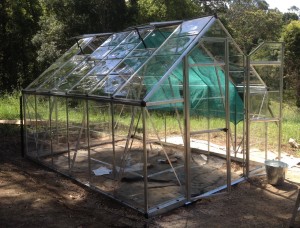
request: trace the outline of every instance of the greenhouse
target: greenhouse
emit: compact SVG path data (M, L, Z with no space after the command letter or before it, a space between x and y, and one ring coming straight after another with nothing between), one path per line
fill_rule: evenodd
M283 57L283 44L278 42L262 43L247 56L242 52L218 18L215 15L191 20L158 22L128 28L123 31L115 33L89 34L73 38L75 44L22 92L22 113L25 156L141 212L149 217L189 203L202 198L230 191L232 185L244 180L248 177L263 172L265 159L280 157Z

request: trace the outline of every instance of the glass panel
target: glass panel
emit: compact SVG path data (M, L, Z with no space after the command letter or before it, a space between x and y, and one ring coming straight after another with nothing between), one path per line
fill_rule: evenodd
M97 64L97 66L93 69L93 73L92 71L91 74L95 74L96 73L98 75L105 75L109 73L121 60L119 59L113 59L111 60L103 60L99 62L101 63Z
M194 40L195 36L185 36L183 37L178 37L169 39L159 50L157 53L157 55L167 55L176 54L180 54L188 47L190 43Z
M184 21L176 30L172 36L182 36L191 35L195 35L199 34L201 30L205 27L210 20L214 18L215 17L210 16L208 17L206 17L188 21Z
M182 106L182 103L178 103L174 104L171 104L167 111L164 108L165 105L150 106L146 113L147 141L147 147L148 177L148 188L149 208L158 208L164 204L168 204L168 201L176 199L185 195L186 176L185 173L185 158L183 146L173 142L176 141L182 141L183 118L184 120L183 110L178 111L175 107ZM173 147L169 145L173 143Z
M267 65L263 66L255 66L254 68L258 75L259 75L266 85L269 91L270 90L279 90L280 88L280 66L278 65Z
M202 49L204 50L204 54L208 56L213 59L214 62L218 62L224 64L225 64L225 41L223 42L210 42L204 41L203 44L201 44Z
M69 154L68 154L70 162L70 166L69 173L75 178L83 182L84 184L88 182L91 171L89 165L88 148L87 150L88 142L87 120L86 105L86 101L79 99L72 99L68 98L67 102L68 116L68 136Z
M93 39L91 38L86 38L78 41L78 45L77 43L75 44L66 52L54 63L45 71L32 83L25 89L34 89L38 88L41 84L48 80L50 76L51 76L62 66L72 57L80 52L80 48L77 46L79 45L83 48Z
M151 102L161 101L184 98L183 97L183 89L182 72L177 72L175 71L159 85L158 88L154 94L150 97L148 101ZM149 90L150 89L157 84L157 79L154 77L148 77L144 79L147 81L146 86ZM172 107L174 106L169 104L159 105L160 108L165 108Z
M85 57L86 56L77 56L79 55L75 56L64 65L57 71L55 73L52 77L41 86L38 90L50 90L52 89L60 83L63 78L64 77L70 73L78 64L80 64Z
M156 49L152 48L153 49L146 48L148 49L136 49L132 51L129 55L129 57L138 57L149 56L153 54Z
M114 58L118 59L123 58L127 55L128 55L128 53L137 45L135 44L127 44L123 45L120 45L111 52L107 57L109 59L116 59Z
M216 22L216 23L213 24L204 35L203 37L221 37L225 38L229 36L227 34L224 30L220 25L220 24Z
M38 159L40 160L44 160L44 157L50 156L52 154L52 150L51 146L52 142L52 135L51 126L49 120L51 113L54 109L54 107L50 105L49 101L49 97L41 96L36 96L36 112L37 122L35 135L36 137L36 143ZM52 160L48 161L49 164L52 164Z
M143 170L144 164L143 155L144 157L143 144L143 135L141 129L143 129L140 111L140 107L135 107L124 105L113 105L114 115L114 121L113 125L115 141L114 143L115 147L115 174L114 178L115 182L113 195L118 199L141 210L144 210L144 174Z
M114 70L113 73L116 73L124 75L131 75L148 59L146 58L127 58L119 64Z
M52 147L53 165L56 167L60 170L68 171L69 169L70 162L69 161L68 139L67 120L67 106L66 101L67 99L63 97L52 97L52 99L50 105L50 109L52 109L51 118L52 143Z
M239 51L235 46L233 43L229 43L229 76L230 78L236 86L240 86L241 88L244 84L245 80L245 59L244 54Z
M100 46L97 50L96 48L96 52L95 50L90 56L91 59L102 59L107 56L109 52L115 48L115 46L103 46L105 47Z
M90 92L96 85L106 77L105 75L99 75L91 73L87 76L77 85L71 90L68 92L71 94L86 94Z
M93 39L88 45L92 51L94 51L110 36L108 35L104 36L97 36L93 37Z
M60 83L59 82L58 88L54 89L56 90L61 91L66 91L71 88L83 78L95 65L95 62L93 61L85 61L77 67L76 67L74 71L70 74Z
M125 31L127 32L122 32L113 34L100 46L115 46L121 43L130 33L130 31Z
M98 64L93 68L93 69L84 79L80 81L81 82L69 91L72 94L80 93L80 94L84 93L88 93L92 91L92 90L97 84L99 82L118 64L121 60L103 60Z
M35 125L36 117L36 109L35 96L33 95L29 95L23 94L24 98L24 115L24 125L25 129L26 145L26 155L30 157L35 158L37 157L36 128L36 123Z
M104 80L92 93L92 95L105 96L111 96L119 87L125 83L129 76L113 75L112 74L107 76ZM127 94L124 90L122 93L118 93L119 96L125 97Z
M275 61L282 61L282 56L281 49L282 51L281 44L279 43L265 43L265 44L252 54L251 55L251 64L255 64L257 62L264 61L262 62Z
M63 62L56 62L53 64L46 70L32 83L26 88L26 90L35 89L36 89L42 84L50 78L63 64L66 64Z
M123 40L121 44L130 43L139 43L141 41L140 36L144 39L152 30L144 29L139 29L139 33L136 31L132 31L128 37L127 37Z
M127 94L129 99L142 99L152 88L161 78L165 74L178 58L178 55L174 55L170 56L153 56L150 61L145 64L135 75L134 77L127 82L125 87L121 89L120 94Z
M138 49L145 49L158 48L170 35L172 31L173 33L174 27L170 28L160 29L156 29L149 35L144 39L144 43L140 43L137 48Z

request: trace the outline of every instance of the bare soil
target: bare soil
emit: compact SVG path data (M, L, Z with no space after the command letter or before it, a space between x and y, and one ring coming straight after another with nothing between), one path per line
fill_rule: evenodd
M21 144L18 134L14 137L2 136L0 143L0 227L105 227L265 227L288 227L294 206L300 182L300 167L291 168L287 173L286 180L282 186L275 187L267 183L265 176L253 177L246 181L234 186L230 194L220 194L210 198L203 199L187 206L176 209L159 216L147 219L143 215L83 186L76 183L48 169L23 158L21 154ZM295 227L300 227L300 215L297 216Z

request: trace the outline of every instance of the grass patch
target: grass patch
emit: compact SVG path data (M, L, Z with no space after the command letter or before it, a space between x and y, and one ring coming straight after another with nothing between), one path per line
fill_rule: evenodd
M20 99L19 101L20 93L18 92L14 92L12 95L6 94L0 97L0 119L3 120L13 120L20 119Z
M282 145L288 145L289 138L293 138L300 144L300 109L288 103L283 105L282 137ZM165 130L167 131L167 134L180 134L180 129L175 115L152 112L150 110L151 120L153 123L148 122L148 127L151 133L152 124L154 125L159 134L163 134ZM19 100L20 92L15 92L11 95L3 95L0 99L1 104L0 109L0 119L5 120L12 120L19 119ZM106 106L99 111L98 109L90 110L90 122L94 122L96 123L110 121L109 110ZM83 116L82 112L84 107L83 104L76 103L74 109L69 109L69 120L81 124ZM38 103L38 118L46 121L49 117L49 101L41 99ZM190 120L191 131L201 129L208 129L207 119L203 117L191 117ZM57 119L62 122L66 121L66 109L63 101L58 102L58 106L54 107L58 112ZM127 113L131 110L127 110L121 117L115 117L115 121L117 121L122 125L129 125L131 119L131 115ZM278 135L276 134L277 130L277 126L274 124L269 124L269 143L276 142ZM209 128L211 129L225 127L225 123L224 120L212 117ZM6 127L9 125L2 125L0 129L1 133L8 134L12 134L18 130L13 127ZM34 100L33 99L28 106L32 115L34 112ZM239 135L242 134L243 126L242 128L242 123L238 125L237 131ZM180 122L183 128L182 112L180 113ZM167 130L165 128L165 120L167 124ZM57 117L53 114L53 120ZM258 131L256 137L260 136ZM141 127L141 120L138 126ZM300 150L296 153L300 155ZM276 108L276 104L274 104L275 110Z

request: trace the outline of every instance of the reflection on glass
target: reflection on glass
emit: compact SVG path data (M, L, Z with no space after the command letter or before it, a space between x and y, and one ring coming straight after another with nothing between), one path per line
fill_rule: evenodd
M144 77L136 76L130 80L130 83L127 83L126 86L119 91L118 89L116 92L117 93L113 95L117 97L120 96L121 96L124 94L126 94L126 98L136 100L140 100L141 96L142 98L146 91L146 88L143 83L144 81Z
M158 52L157 55L163 55L176 54L180 54L185 50L195 37L196 36L186 36L182 37L178 37L170 39L166 42Z
M64 91L69 89L75 85L77 83L95 66L95 62L93 61L89 61L81 64L77 67L76 67L74 71L63 80L58 86L58 90L62 90Z
M226 38L228 36L226 32L224 30L220 25L219 23L214 23L204 35L204 37L222 37Z
M145 84L151 83L151 81L159 81L170 68L173 64L178 58L180 56L176 55L171 55L173 56L152 56L154 57L136 73L131 79L127 81L125 86L121 89L119 93L122 94L128 94L128 98L132 99L136 99L140 100L141 99L149 92ZM116 96L118 96L117 93Z
M144 43L140 43L137 49L143 49L148 48L146 49L153 48L157 48L169 37L170 33L171 32L168 32L160 31L160 29L156 29L148 36L144 39Z
M74 94L86 94L90 92L97 84L107 76L101 75L90 75L86 77L82 80L82 81L71 90L70 89L69 93Z
M116 47L112 46L103 46L105 47L100 46L97 50L96 48L96 52L95 50L90 56L91 59L102 59L107 56L110 51Z
M124 32L122 32L113 34L100 46L115 46L119 44L128 36L130 32L128 31Z
M139 33L136 31L132 31L128 37L127 37L123 40L121 44L130 43L137 43L141 41L140 36L144 39L151 31L152 30L146 29L142 29L138 31L140 32Z
M65 62L69 60L70 58L76 54L78 54L80 51L79 45L82 49L83 48L92 40L92 37L90 37L88 38L81 39L70 48L64 55L60 57L57 61Z
M151 48L152 49L146 48L148 49L136 49L132 51L129 55L129 57L136 57L149 56L153 54L153 52L157 49Z
M38 90L51 90L61 82L63 77L69 74L78 64L82 62L85 57L86 56L80 56L76 55L71 59L69 61L53 74L51 78L47 81L40 87L39 86Z
M206 51L203 53L205 53L213 58L214 61L220 62L224 63L225 61L225 39L224 42L203 42L202 46L204 51Z
M107 58L111 59L118 58L123 58L137 45L135 44L124 44L126 45L121 45L119 46L110 53Z
M100 61L100 63L95 66L95 68L93 70L92 74L103 75L105 75L109 73L121 60L119 59L113 59L111 60L104 60Z
M149 62L144 66L143 66L141 70L139 70L138 75L151 76L160 76L162 77L178 58L180 56L178 55L174 55L170 56L153 56Z
M80 49L79 50L78 44L83 47L89 42L90 42L92 38L84 38L86 39L81 39L75 44L65 53L57 60L32 83L25 89L35 89L37 88L51 76L57 70L69 60L70 58L79 53Z
M38 88L41 84L51 77L53 73L57 70L58 70L61 65L59 65L56 63L53 64L37 78L33 83L29 85L26 89L34 89Z
M193 20L183 22L176 30L172 36L182 36L191 35L195 35L199 34L199 33L213 17L211 16L207 17L206 17Z
M133 74L147 59L148 58L127 58L120 64L119 65L114 71L115 73L129 75Z
M253 63L263 61L281 61L281 44L279 43L265 43L260 49L251 55L251 63Z

